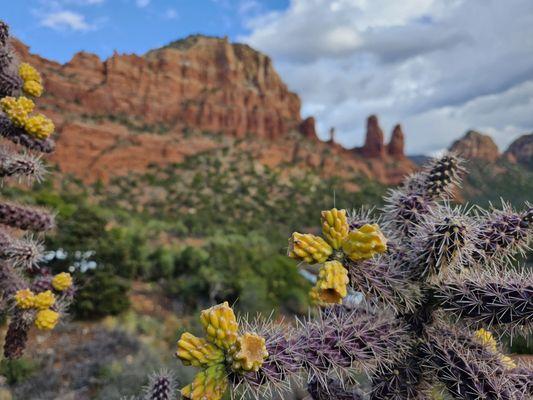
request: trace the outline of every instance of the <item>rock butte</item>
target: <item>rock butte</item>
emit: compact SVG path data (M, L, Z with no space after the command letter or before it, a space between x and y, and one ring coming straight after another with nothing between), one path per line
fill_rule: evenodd
M461 138L457 140L451 145L450 150L467 159L478 159L491 162L495 162L500 156L498 147L490 136L471 130L470 130Z
M533 167L533 134L526 134L519 137L511 143L506 151L501 155L498 147L491 137L476 131L470 130L461 138L457 140L450 146L450 150L468 159L473 159L482 160L490 163L494 163L501 159L514 163L522 165L529 168Z
M197 35L180 40L141 56L115 54L103 62L95 55L84 52L77 53L70 61L62 65L30 53L28 47L15 40L13 44L21 59L35 65L44 76L46 92L41 102L41 110L54 119L57 127L57 150L52 159L63 172L73 174L88 182L145 170L149 165L181 162L189 155L222 146L235 145L252 152L258 161L270 166L290 163L316 169L324 175L338 175L352 178L357 174L389 184L398 183L404 175L414 169L414 164L403 154L404 136L400 126L395 127L390 144L386 145L376 116L370 116L367 123L367 135L364 147L348 150L332 141L324 142L317 139L314 118L301 119L300 98L290 91L274 69L270 58L243 44L232 44L228 40Z

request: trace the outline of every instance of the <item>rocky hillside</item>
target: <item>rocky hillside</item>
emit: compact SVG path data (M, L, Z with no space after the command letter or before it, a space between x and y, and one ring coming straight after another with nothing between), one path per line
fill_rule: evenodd
M490 136L480 133L476 131L470 130L462 138L457 140L451 145L450 150L455 152L467 159L479 159L491 162L495 162L500 156L498 147Z
M517 163L521 164L533 169L533 133L524 135L515 140L508 148L504 154L504 155L510 162Z
M489 201L498 204L501 198L517 204L526 201L531 201L533 194L533 134L524 135L515 140L502 155L490 136L473 131L468 131L464 137L453 143L450 149L467 159L469 173L465 178L463 194L466 200L476 203L486 205Z
M145 171L151 165L165 165L182 162L189 156L222 147L233 147L237 143L245 152L248 148L260 162L271 167L291 164L319 169L324 175L359 176L378 180L383 183L395 183L415 166L403 154L404 137L400 127L395 128L390 145L385 145L384 136L376 117L369 117L365 144L362 148L347 150L333 141L322 142L317 139L314 118L301 119L299 97L290 91L273 68L270 58L245 45L231 43L226 39L198 36L192 36L141 56L116 54L104 61L92 54L81 52L63 65L32 54L26 46L19 42L13 43L21 59L35 65L44 74L46 90L42 108L55 120L58 133L58 146L53 160L63 172L71 173L89 182Z
M501 154L497 145L489 135L470 130L461 138L457 140L450 146L450 150L460 155L468 160L481 160L491 163L495 163L499 161L504 161L524 167L529 168L533 167L533 134L526 134L521 136L511 143L506 151Z

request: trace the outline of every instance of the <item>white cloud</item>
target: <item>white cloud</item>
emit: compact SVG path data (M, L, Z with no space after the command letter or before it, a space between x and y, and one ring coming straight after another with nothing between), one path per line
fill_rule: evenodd
M518 134L533 130L533 114L530 110L533 96L533 3L529 0L408 0L292 0L286 11L265 13L248 20L249 35L240 39L272 56L284 80L303 98L303 115L312 114L317 117L318 126L324 136L330 126L336 126L340 141L348 147L363 143L365 117L376 112L387 130L397 122L404 123L407 136L407 149L410 153L431 152L449 144L467 129L475 128L492 134L500 145L505 145Z
M170 8L166 10L164 16L168 19L174 19L178 18L179 14L178 13L175 9L171 8Z
M57 30L65 30L67 29L75 31L87 31L93 29L94 27L86 21L85 16L81 14L74 12L66 10L61 10L56 12L51 12L44 15L40 22L42 26Z
M136 4L139 8L143 8L147 7L150 4L151 0L136 0Z
M244 15L249 15L257 13L263 10L263 8L258 0L241 0L238 6L238 10L239 14Z

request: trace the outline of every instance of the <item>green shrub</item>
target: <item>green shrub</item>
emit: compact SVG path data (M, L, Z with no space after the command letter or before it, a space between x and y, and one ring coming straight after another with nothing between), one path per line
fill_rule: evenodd
M269 310L282 307L286 311L302 313L307 303L308 284L298 272L294 262L279 254L280 250L263 236L253 233L246 236L240 235L218 235L211 238L200 248L185 247L176 259L174 278L166 284L167 293L191 308L195 308L200 305L227 300L231 302L237 301L242 311L252 312Z
M103 317L107 315L116 315L126 310L130 304L128 296L128 292L130 287L128 280L118 277L108 270L98 268L98 269L76 274L76 281L80 286L74 303L72 307L76 317L86 319L91 319Z
M19 383L25 380L35 372L39 368L36 362L30 359L24 358L11 360L3 359L0 363L0 375L4 376L10 385Z

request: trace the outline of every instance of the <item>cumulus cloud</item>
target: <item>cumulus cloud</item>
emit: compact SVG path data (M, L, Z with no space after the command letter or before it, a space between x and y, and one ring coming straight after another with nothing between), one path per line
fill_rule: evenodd
M52 29L59 30L87 31L93 29L94 27L86 21L85 16L81 14L72 11L64 10L59 10L61 11L52 12L45 14L41 20L41 25Z
M136 0L136 4L139 8L143 8L147 7L150 4L151 0Z
M292 0L287 10L260 14L247 20L250 34L240 39L272 56L285 81L303 98L303 113L316 115L320 132L325 133L331 125L337 128L339 140L348 147L363 143L365 117L371 113L377 113L388 130L397 122L404 123L407 136L407 149L409 153L433 152L447 146L467 129L473 128L492 134L502 147L519 134L533 130L533 114L530 109L533 98L533 4L530 0L411 0L402 1L374 0Z

